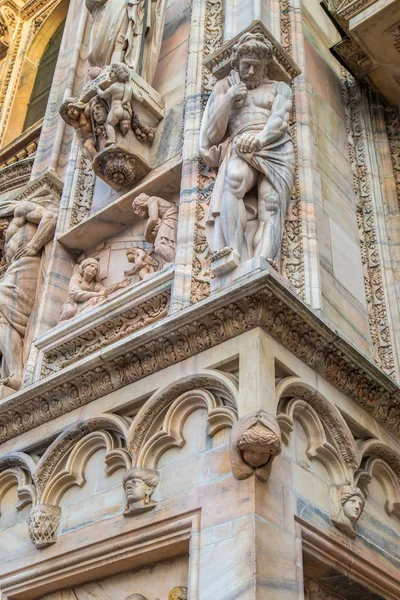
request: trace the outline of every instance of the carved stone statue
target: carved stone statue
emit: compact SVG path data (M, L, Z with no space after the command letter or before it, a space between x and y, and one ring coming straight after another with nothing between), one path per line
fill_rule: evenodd
M211 250L217 253L229 247L240 262L256 256L265 257L276 269L279 261L286 209L294 183L295 169L295 154L288 127L292 96L290 88L285 82L272 81L268 77L268 67L272 54L272 45L262 34L245 33L234 47L231 63L233 68L229 75L216 83L205 110L200 133L200 152L207 165L219 168L211 199L206 226L207 239ZM245 195L256 189L258 224L249 248L245 241L247 222Z
M332 514L331 519L333 524L339 529L353 538L357 535L356 524L362 513L365 506L365 497L360 488L348 485L343 485L332 489Z
M230 447L230 456L233 474L239 479L244 479L249 477L254 474L259 480L264 482L268 480L272 467L273 460L281 451L281 437L280 428L275 418L269 415L264 411L260 411L243 417L236 423L231 432Z
M160 51L164 27L166 0L85 0L86 7L92 15L94 20L89 43L89 53L88 60L91 67L98 68L98 72L105 66L117 61L122 62L134 70L151 85L156 69Z
M131 282L127 279L110 286L106 286L99 280L99 262L94 258L86 258L81 264L76 266L69 285L69 297L62 307L60 318L60 322L66 321L78 315L103 302L113 293L128 286Z
M5 273L0 283L0 351L2 355L1 374L0 383L18 391L22 383L23 365L23 352L24 340L29 318L35 303L37 286L40 274L41 258L43 248L53 237L56 225L57 216L54 210L50 210L45 206L51 206L55 209L53 197L41 191L36 197L28 201L2 201L0 205L0 217L12 217L6 232L4 250L7 266Z
M177 586L179 587L175 587L169 592L168 599L169 600L187 600L187 587L181 586Z
M90 105L82 103L76 97L70 97L63 101L60 110L60 114L66 123L74 128L84 156L89 160L93 159L97 152L93 131L91 117Z
M129 247L126 251L128 262L132 263L135 265L132 269L124 271L125 276L129 276L138 275L140 280L144 279L150 275L156 272L158 267L158 263L152 258L151 258L143 248L135 247Z
M151 500L151 496L158 484L159 480L159 473L155 470L143 467L135 467L126 472L123 481L123 485L126 497L127 504L124 513L125 516L131 516L152 509L157 503Z
M106 120L105 127L108 140L105 146L115 144L116 140L116 128L118 125L123 136L126 136L131 127L132 113L132 102L134 98L140 102L141 98L136 96L133 88L130 82L130 75L128 67L122 63L115 62L111 65L110 72L110 78L113 83L103 91L97 87L97 96L104 100L108 103L109 109Z
M154 247L154 252L161 261L162 266L166 266L172 263L175 259L178 219L179 208L173 203L156 196L152 196L142 193L134 199L132 206L134 214L147 221L146 222L144 237L148 243L153 243Z

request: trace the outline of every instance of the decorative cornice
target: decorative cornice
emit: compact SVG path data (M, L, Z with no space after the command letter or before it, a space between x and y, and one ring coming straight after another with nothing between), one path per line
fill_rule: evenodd
M227 288L199 303L126 337L123 342L115 343L41 381L6 398L0 408L0 442L10 439L131 383L219 344L256 327L261 327L304 362L396 434L400 434L400 388L366 357L341 337L294 294L280 277L271 271L264 271L255 276L251 282L245 281L237 283L235 288Z

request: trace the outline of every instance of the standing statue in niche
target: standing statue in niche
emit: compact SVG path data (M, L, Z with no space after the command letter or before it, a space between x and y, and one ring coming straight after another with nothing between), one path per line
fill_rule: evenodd
M211 250L217 253L229 248L237 257L237 261L244 261L250 258L245 239L247 220L244 198L254 187L257 191L257 207L258 225L252 241L251 255L267 259L274 267L278 269L286 210L294 183L295 171L295 153L288 126L292 102L291 88L284 82L273 81L268 78L268 68L272 55L272 44L261 34L246 33L239 40L234 49L231 62L233 69L228 76L216 83L205 110L200 133L200 154L208 165L219 168L211 199L206 227L207 239Z
M63 305L59 321L62 322L70 319L105 301L109 295L131 284L130 280L124 280L113 285L107 286L102 283L99 278L99 273L100 269L98 260L94 258L86 258L81 264L76 266L75 272L70 281L69 288L69 298Z
M24 340L30 316L35 304L38 281L41 273L41 262L42 252L46 244L53 238L57 219L53 197L47 193L42 191L35 197L28 201L3 200L0 205L0 217L13 217L6 231L4 250L7 266L4 276L0 282L0 352L2 356L0 383L18 391L22 383L24 356L23 357Z
M144 237L148 243L153 243L154 247L154 252L161 261L162 266L166 266L172 263L175 258L178 220L178 207L173 203L156 196L152 196L142 193L134 199L132 206L134 214L147 221L146 222Z
M357 535L356 524L362 513L365 506L365 497L363 493L358 487L348 485L344 485L337 488L333 488L332 493L332 514L331 519L333 524L339 529L353 538Z
M151 85L156 69L161 46L165 18L166 0L85 0L86 7L92 15L94 20L89 41L89 52L88 61L93 70L96 77L102 68L114 62L123 62L130 68L134 69L145 81Z

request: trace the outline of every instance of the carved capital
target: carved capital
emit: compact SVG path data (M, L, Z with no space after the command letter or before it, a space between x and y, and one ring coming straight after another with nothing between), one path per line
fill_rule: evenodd
M61 507L49 504L39 504L32 508L28 519L29 533L32 541L38 549L48 546L57 542L58 532L61 514Z
M269 479L274 458L280 454L282 445L280 428L278 423L275 418L267 414L264 410L242 417L234 426L231 433L230 444L230 456L232 471L237 479L246 479L254 474L260 481L265 482Z

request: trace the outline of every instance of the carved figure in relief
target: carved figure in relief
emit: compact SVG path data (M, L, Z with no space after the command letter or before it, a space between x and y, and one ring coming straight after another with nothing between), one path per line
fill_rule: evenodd
M153 243L155 253L160 259L162 266L170 265L174 260L176 249L177 230L178 222L178 207L173 203L156 196L152 196L142 193L134 199L132 206L134 213L142 219L147 220L144 235L145 240L149 243Z
M126 497L127 504L124 513L125 516L131 516L151 509L157 504L150 499L159 481L159 473L155 470L143 467L135 467L126 472L123 481L123 485Z
M110 286L106 286L102 284L99 278L99 262L94 258L86 258L81 264L76 266L74 275L72 276L69 287L69 297L62 307L60 318L60 322L68 320L84 312L106 300L110 294L130 285L130 280L127 279Z
M275 418L262 411L242 417L234 426L231 433L230 448L230 456L233 474L239 479L245 479L255 474L258 479L262 481L267 481L271 471L273 460L281 451L281 437L280 428Z
M127 276L139 275L139 279L142 280L152 274L156 272L158 267L158 263L152 258L148 255L144 249L137 247L131 247L126 250L127 259L130 263L134 263L135 266L131 269L123 272Z
M132 109L132 100L142 101L141 97L136 95L130 81L130 75L129 70L125 64L121 63L112 63L110 70L110 77L113 82L110 86L103 91L98 87L96 91L97 95L108 103L110 108L107 117L105 126L108 139L106 146L116 143L116 128L118 124L122 135L126 136L131 127Z
M70 97L63 101L60 110L60 114L64 121L75 129L83 154L87 159L92 160L97 152L92 126L90 108L90 104L84 104L74 97Z
M96 68L95 75L105 66L117 61L122 62L134 70L151 85L156 69L161 46L165 18L166 0L85 0L86 7L92 15L94 20L91 31L88 61L91 66Z
M98 142L99 147L99 142L103 141L106 142L107 140L106 126L108 110L106 105L104 101L97 96L95 96L90 102L90 107L93 120L94 124L93 127L95 138Z
M331 519L333 524L339 529L351 537L355 537L357 533L356 528L356 524L362 513L365 506L365 497L360 488L348 485L344 485L339 487L333 488L332 493L332 514Z
M12 217L5 234L5 241L4 250L7 266L4 276L0 282L0 351L2 355L1 374L0 383L18 391L22 383L23 365L24 359L23 352L24 340L30 316L35 304L37 287L41 272L41 255L45 246L53 237L56 225L57 216L54 210L49 210L46 206L54 206L53 196L42 191L36 196L37 201L32 200L28 201L2 201L0 207L0 217Z
M169 592L168 599L169 600L187 600L187 587L181 586L177 586L179 587L175 587Z
M295 152L289 133L288 124L291 108L292 95L290 87L284 82L273 81L268 78L268 67L272 54L272 45L262 34L245 33L235 46L231 62L233 69L229 76L217 82L207 104L202 123L200 135L200 154L208 165L219 168L210 203L206 226L207 240L212 251L219 252L226 247L231 248L241 261L251 258L245 240L247 220L244 198L253 188L257 190L257 211L258 225L251 244L251 254L267 259L276 268L279 261L286 209L294 183L295 167Z

